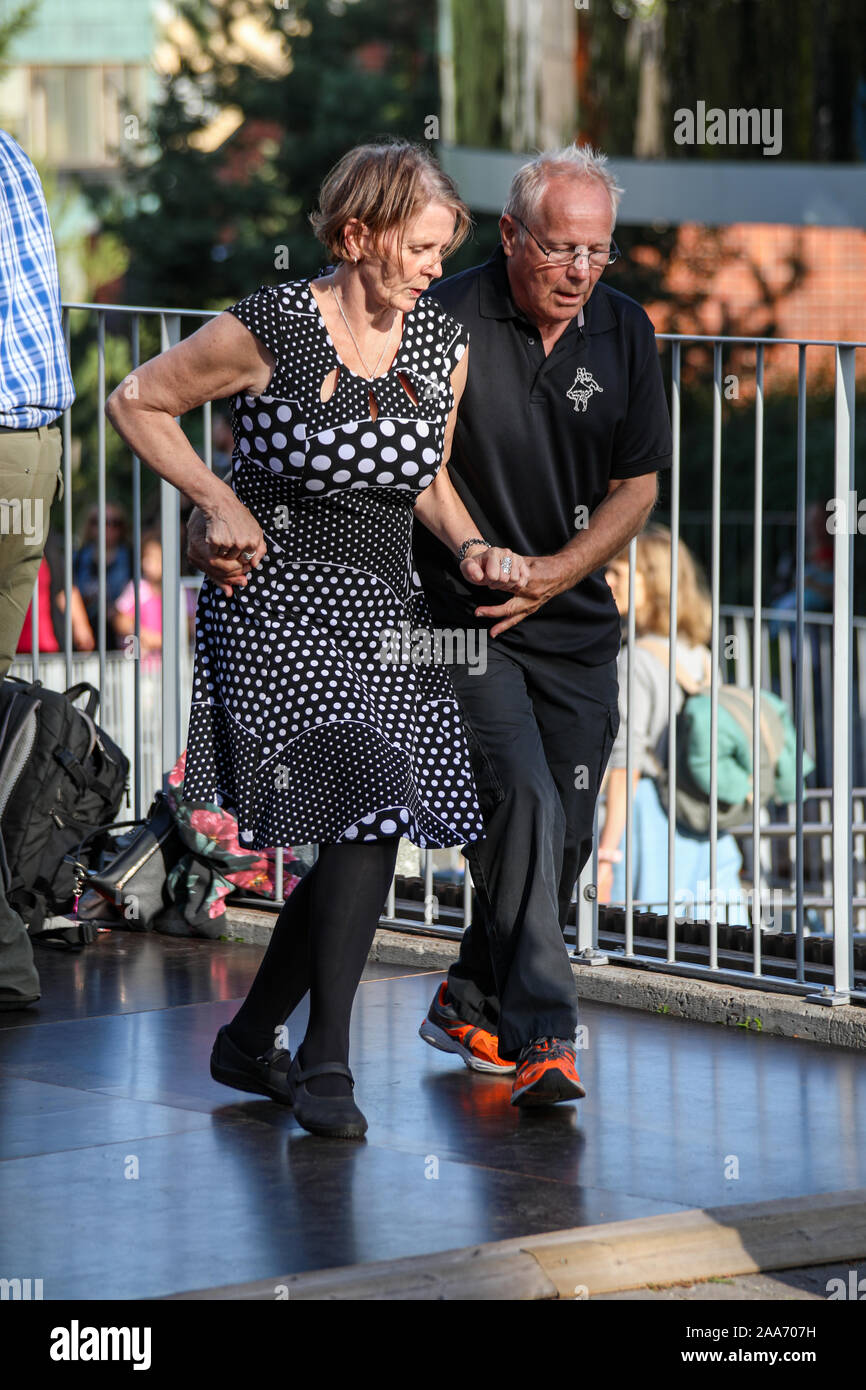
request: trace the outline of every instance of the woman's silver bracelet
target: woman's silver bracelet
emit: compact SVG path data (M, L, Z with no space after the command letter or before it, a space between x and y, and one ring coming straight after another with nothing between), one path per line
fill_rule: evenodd
M473 546L479 544L489 548L493 548L491 543L479 537L472 537L463 542L457 554L457 561L458 565L462 563L466 555L467 550Z

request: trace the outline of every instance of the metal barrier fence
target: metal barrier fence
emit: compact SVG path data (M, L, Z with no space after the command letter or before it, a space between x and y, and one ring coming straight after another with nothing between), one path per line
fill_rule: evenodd
M866 974L855 980L855 926L866 926L866 786L866 619L854 617L853 546L858 517L854 477L856 354L866 343L657 335L671 345L670 403L673 428L670 527L673 538L680 535L683 352L691 343L713 348L711 563L709 569L712 615L709 916L706 925L705 959L696 960L678 911L675 824L669 817L667 842L668 888L662 947L649 948L634 924L640 908L632 893L634 755L632 721L628 721L626 781L625 898L619 932L602 919L595 891L598 843L575 888L574 956L587 965L611 961L801 992L829 1004L866 1000ZM37 603L32 604L33 656L15 661L12 670L58 688L89 678L103 691L102 723L131 755L132 813L139 818L184 746L191 685L192 630L185 595L199 584L180 575L179 492L160 479L163 615L161 658L147 671L138 657L140 632L141 536L141 464L132 458L132 512L135 637L130 653L108 651L107 638L106 546L104 525L99 525L97 651L92 655L73 652L71 623L72 549L71 414L67 409L62 422L64 450L65 628L63 657L39 653ZM754 516L763 517L765 355L770 349L793 346L798 352L796 472L797 504L796 611L760 610L725 607L720 604L723 352L734 348L754 350ZM826 785L807 788L799 777L795 804L771 816L760 804L760 757L754 758L753 818L735 833L751 850L749 961L720 964L717 880L719 687L723 678L753 691L752 754L761 748L759 689L770 688L770 641L777 642L778 691L794 712L797 767L807 746ZM833 532L832 614L805 613L805 558L807 349L832 347L835 357L835 434L833 496L848 519ZM409 850L398 861L398 877L415 879L423 891L398 903L396 877L382 922L457 936L472 917L472 879L449 852ZM72 303L63 307L68 345L70 310L86 310L96 315L98 352L97 501L101 519L106 508L106 315L121 316L129 327L131 370L139 364L140 325L145 316L158 322L161 351L180 340L181 318L204 322L212 313ZM786 848L788 882L782 874L780 904L791 919L795 966L787 979L766 970L764 944L780 933L779 921L761 922L763 896L768 887L779 893L778 846ZM818 923L832 944L832 977L816 995L815 974L806 970L806 943ZM752 564L755 596L762 593L762 526L755 524ZM676 747L676 673L671 664L668 682L671 749ZM211 405L203 411L204 462L212 468ZM727 633L737 634L736 652L723 676L722 644ZM625 636L629 654L635 649L635 611L631 604ZM275 899L283 898L283 852L276 855ZM676 632L677 573L671 573L671 632ZM675 798L677 767L673 757L668 766L671 802ZM633 705L633 660L629 659L626 705ZM637 543L631 541L629 564L632 594ZM858 780L854 785L855 707ZM770 623L781 625L772 639ZM448 892L434 893L438 881ZM440 912L440 896L450 901Z

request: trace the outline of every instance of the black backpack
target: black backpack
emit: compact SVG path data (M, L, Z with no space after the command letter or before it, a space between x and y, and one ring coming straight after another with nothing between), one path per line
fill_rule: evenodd
M83 871L98 864L101 851L112 842L106 833L114 822L125 793L128 806L129 759L93 720L101 698L98 690L87 682L76 684L63 693L46 688L41 681L27 682L13 675L0 684L0 867L8 900L23 919L31 936L80 945L96 937L93 923L71 923L68 929L44 927L46 917L67 914L73 909ZM87 849L77 870L72 853L87 835ZM86 709L77 708L72 701L89 691Z

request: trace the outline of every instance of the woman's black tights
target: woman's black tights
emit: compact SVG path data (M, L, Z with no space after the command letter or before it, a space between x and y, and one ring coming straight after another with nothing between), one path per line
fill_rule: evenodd
M270 942L248 994L227 1030L235 1044L250 1056L258 1056L274 1046L279 1027L310 991L309 1023L300 1050L301 1069L327 1062L348 1062L351 1008L393 876L400 837L385 840L320 844L317 861L291 893L278 916ZM335 1075L313 1078L306 1084L312 1094L343 1095L350 1093L348 1080Z

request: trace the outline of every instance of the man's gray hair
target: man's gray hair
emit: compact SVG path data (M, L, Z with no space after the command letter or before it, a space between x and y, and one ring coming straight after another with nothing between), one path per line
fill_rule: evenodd
M549 180L554 177L566 176L596 180L606 188L611 202L612 226L615 222L620 199L624 192L607 166L607 157L590 145L573 144L560 150L539 154L520 168L513 178L504 212L517 219L528 221L537 211L539 203Z

